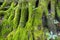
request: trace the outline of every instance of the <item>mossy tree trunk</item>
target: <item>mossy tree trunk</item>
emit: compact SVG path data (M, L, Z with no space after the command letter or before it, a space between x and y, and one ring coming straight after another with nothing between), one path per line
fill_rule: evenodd
M9 1L11 2L6 2L10 0L6 0L5 0L1 6L0 4L0 18L3 16L3 19L0 19L1 21L0 28L1 31L0 32L1 36L0 34L0 39L3 40L45 40L46 38L45 33L46 33L44 29L45 29L46 26L43 25L43 19L42 18L44 15L43 16L44 12L47 19L46 24L48 27L48 31L54 31L52 32L56 33L56 27L57 27L54 23L55 17L56 19L56 13L58 17L58 19L60 19L60 13L59 15L60 11L60 2L55 0L17 0L17 3L15 0L11 0ZM7 7L7 9L4 8ZM60 23L60 20L57 21L59 21Z

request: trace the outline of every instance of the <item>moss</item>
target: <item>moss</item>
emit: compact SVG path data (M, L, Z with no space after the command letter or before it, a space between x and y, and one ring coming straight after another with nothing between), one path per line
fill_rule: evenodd
M2 17L2 14L4 18L3 18L3 20L1 21L0 28L1 31L0 31L0 38L1 40L45 40L47 37L45 36L45 34L46 33L44 29L46 28L44 26L42 22L43 22L42 16L43 17L43 14L45 12L45 15L48 21L47 21L47 24L48 24L48 22L52 22L53 20L49 21L48 14L51 13L51 16L53 19L55 19L55 16L56 14L55 13L59 14L57 16L60 17L60 14L59 13L60 13L60 9L59 9L60 8L60 3L59 2L57 3L57 1L56 0L38 0L38 4L36 0L17 0L17 2L15 0L10 0L11 2L10 2L9 3L7 2L8 0L5 0L1 6L0 8L0 17ZM4 9L6 6L9 6L9 8L6 9L5 11ZM48 5L50 5L51 7L50 9L48 9L49 6ZM48 32L50 28L48 29ZM51 12L49 12L50 10ZM48 26L49 27L50 24ZM55 28L54 26L53 28ZM58 40L59 40L59 37ZM36 5L38 5L36 6ZM55 11L57 11L55 12ZM54 25L54 23L53 24ZM51 3L50 3L51 2ZM49 4L50 3L50 4ZM51 4L51 5L50 4ZM57 26L56 26L57 27ZM52 28L52 27L51 27Z

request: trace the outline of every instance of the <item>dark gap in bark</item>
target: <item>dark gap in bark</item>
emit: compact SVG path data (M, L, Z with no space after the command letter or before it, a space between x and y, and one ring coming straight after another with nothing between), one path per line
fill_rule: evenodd
M43 12L43 18L42 16L43 26L47 28L48 28L47 24L47 20L45 12Z
M27 13L26 18L26 22L28 21L28 17L29 16L28 12L29 14L28 9L27 7Z
M15 7L16 6L19 4L16 0L14 3L15 3Z
M4 2L0 2L0 7L3 3Z
M55 6L55 20L56 18L59 22L58 14L57 16L57 10Z
M27 13L26 17L26 21L24 26L26 26L27 20L28 22L29 12L27 7L26 15Z
M29 13L28 9L29 10L27 7L27 12L26 19L26 23L28 21Z
M48 10L50 14L51 11L51 2L49 2L48 5Z
M20 8L19 13L18 17L19 15L18 22L18 26L20 22L21 13L21 9Z
M38 7L39 0L37 0L36 3L35 7Z

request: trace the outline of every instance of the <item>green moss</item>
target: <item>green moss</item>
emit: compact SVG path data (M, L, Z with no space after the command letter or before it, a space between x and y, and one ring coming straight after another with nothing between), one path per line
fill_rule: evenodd
M45 15L47 19L50 20L48 19L48 14L49 14L48 6L49 2L51 2L51 10L50 10L52 14L51 17L54 19L55 19L55 10L56 10L57 14L58 17L60 17L60 14L59 14L60 13L60 9L59 8L60 8L60 3L58 2L58 3L56 3L57 2L56 0L39 0L38 3L36 2L36 0L29 0L27 1L27 0L18 0L18 3L16 4L15 0L11 0L12 2L7 3L8 0L4 0L3 4L1 5L1 7L0 7L0 17L2 17L2 15L4 16L3 20L1 21L2 23L0 24L0 29L1 31L0 31L0 38L1 40L45 40L47 38L45 35L45 34L46 33L44 29L46 28L44 26L42 22L44 21L42 20L43 14L45 12ZM4 7L5 7L9 5L9 8L7 10L4 10ZM37 3L38 6L36 7L36 3ZM58 40L59 40L59 37ZM55 8L57 8L55 9ZM48 21L47 22L48 23ZM51 10L52 10L52 11ZM1 19L0 20L1 20ZM53 20L52 20L53 21ZM50 24L49 24L50 25Z

